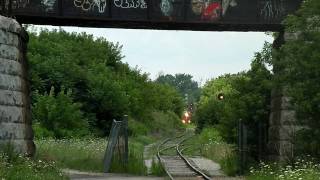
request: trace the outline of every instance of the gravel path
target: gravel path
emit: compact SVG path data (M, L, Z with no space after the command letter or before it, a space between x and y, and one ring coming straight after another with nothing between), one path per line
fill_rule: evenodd
M125 180L165 180L165 178L161 177L143 176L137 176L125 174L104 173L100 173L82 172L74 170L63 170L63 171L66 175L70 177L71 180Z
M221 170L221 168L219 164L209 159L202 157L190 157L187 159L189 159L200 169L207 173L208 175L212 177L217 176L225 176Z

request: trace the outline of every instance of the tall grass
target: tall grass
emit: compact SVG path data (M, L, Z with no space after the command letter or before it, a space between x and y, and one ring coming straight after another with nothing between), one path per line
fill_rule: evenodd
M266 164L262 162L261 162L257 168L252 168L251 167L249 176L246 178L249 180L316 180L320 179L320 164L314 163L314 162L310 160L310 161L302 159L297 159L293 166L289 165L285 166L279 166L281 165L275 163L271 164Z
M234 176L238 173L239 169L239 166L237 154L235 150L235 146L224 142L223 141L219 133L215 128L211 127L206 127L208 128L203 129L200 134L197 135L190 140L188 144L192 145L189 152L187 151L188 154L192 154L199 153L200 155L212 160L220 164L222 169L225 174L230 176ZM198 151L200 152L195 152Z
M14 153L13 149L9 148L10 149L1 150L0 155L0 179L20 180L24 179L33 180L44 180L42 179L51 180L57 180L62 179L60 180L69 179L63 175L60 169L54 161L46 161L38 159L33 159Z
M157 162L153 157L152 161L151 170L151 174L157 176L162 176L166 175L166 173L164 169L158 160Z
M111 172L120 173L126 173L142 175L146 175L147 173L147 169L145 165L144 164L143 152L144 146L143 144L136 142L130 142L129 145L129 150L128 165L126 166L122 166L124 165L120 162L123 160L118 157L120 156L115 156L112 161L111 169L110 170Z
M37 140L36 143L38 149L36 156L43 159L56 161L61 167L70 169L74 169L84 171L99 172L103 172L103 160L107 143L105 139L99 139L92 138L88 139L67 139L59 140L49 139ZM144 165L143 156L143 152L144 144L134 139L130 139L129 146L129 162L127 167L123 167L116 155L113 159L110 171L115 172L127 173L143 175L146 174L146 168ZM141 141L148 141L148 138L141 138Z
M74 169L86 171L99 172L103 172L103 160L104 154L106 147L106 140L102 139L95 139L92 138L88 139L61 139L63 140L47 139L37 140L36 142L37 148L37 152L36 156L43 159L49 160L53 160L57 162L64 168Z

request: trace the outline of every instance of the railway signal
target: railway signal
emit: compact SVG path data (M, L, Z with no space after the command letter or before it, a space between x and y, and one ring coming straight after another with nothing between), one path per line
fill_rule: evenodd
M224 100L224 94L223 93L219 93L217 97L219 101L220 100Z

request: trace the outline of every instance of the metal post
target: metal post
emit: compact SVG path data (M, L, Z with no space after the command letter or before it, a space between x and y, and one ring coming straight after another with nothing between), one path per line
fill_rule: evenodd
M244 174L244 170L246 166L247 157L246 155L248 150L247 143L247 128L243 123L241 119L239 119L238 124L238 146L239 158L240 172L239 172L241 175Z
M242 135L242 122L240 118L238 121L238 154L239 158L240 172L238 173L243 174L243 168L242 166L243 158L242 154L243 148L242 144L243 146L242 138L243 140Z
M123 120L123 126L124 132L125 144L124 159L125 167L127 167L128 161L129 152L128 141L128 115L124 115Z
M118 137L120 128L118 126L122 124L118 123L114 120L112 126L108 141L108 145L105 153L104 160L104 171L106 174L109 170L111 166L111 164L114 148L117 142L118 141L114 139Z
M244 174L244 170L247 166L247 156L248 152L247 139L247 129L246 125L242 123L242 136L243 140L241 141L243 142L242 149L243 147L242 153L242 157L243 155L242 160L243 160L242 163L242 174Z

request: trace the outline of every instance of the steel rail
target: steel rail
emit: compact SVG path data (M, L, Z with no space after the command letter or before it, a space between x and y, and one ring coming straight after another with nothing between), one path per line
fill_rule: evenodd
M168 138L166 139L158 145L157 150L157 156L158 160L165 171L167 175L168 175L171 180L174 180L173 176L169 173L168 169L166 168L164 164L163 159L161 156L161 152L171 148L174 148L175 146L176 145L172 146L166 147L162 149L160 149L161 147L162 146L166 144L166 143L175 139L178 139L184 136L186 134L184 133L180 135L172 138Z
M189 138L186 138L184 139L176 145L176 150L178 154L185 162L189 167L190 168L195 172L200 175L205 179L207 180L211 180L211 178L207 175L201 171L197 168L193 166L190 162L182 153L182 151L186 149L187 148L181 149L183 150L179 150L180 145L188 139Z
M187 137L182 140L178 142L174 145L162 148L160 148L169 142L182 137L186 135L184 134L172 138L168 138L166 139L158 145L157 150L157 157L161 165L171 180L175 180L173 176L166 167L164 163L164 159L161 156L162 152L169 149L174 148L175 148L176 151L178 156L184 161L191 171L192 171L201 176L205 179L207 180L211 180L211 178L207 175L192 165L188 159L182 154L182 151L186 149L187 148L181 149L183 150L179 149L183 142L184 142L190 137Z

